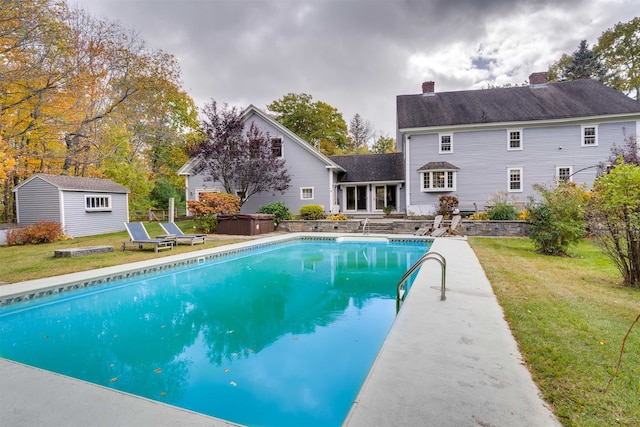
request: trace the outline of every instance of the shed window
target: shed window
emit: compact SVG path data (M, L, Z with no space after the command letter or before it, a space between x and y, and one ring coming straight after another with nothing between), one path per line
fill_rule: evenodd
M105 195L85 195L85 211L112 211L111 200L111 196L109 195L103 196Z

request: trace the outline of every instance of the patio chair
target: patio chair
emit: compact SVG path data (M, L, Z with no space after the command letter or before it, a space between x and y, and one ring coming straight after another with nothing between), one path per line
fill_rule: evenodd
M127 244L137 245L139 249L142 249L144 244L154 245L154 251L157 252L161 249L173 249L174 240L169 238L155 239L150 238L146 229L142 222L130 223L125 222L124 224L130 237L130 242L123 241L121 248L124 252L126 248Z
M443 219L443 215L437 215L434 219L433 225L431 226L427 226L421 227L414 232L414 235L422 236L427 234L432 235L434 231L439 229L442 228L441 225Z
M191 244L192 246L197 243L205 243L206 234L187 234L183 233L181 229L173 222L169 222L167 223L160 223L160 225L164 231L169 235L165 237L169 237L175 239L176 243L187 242Z
M457 235L462 236L463 234L462 232L458 231L457 230L461 223L461 215L455 215L452 219L450 224L446 229L447 236L448 235Z

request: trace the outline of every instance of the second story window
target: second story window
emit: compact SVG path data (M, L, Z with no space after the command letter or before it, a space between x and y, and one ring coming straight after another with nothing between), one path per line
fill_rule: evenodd
M278 137L275 137L271 138L271 148L272 156L275 157L282 157L283 155L282 148L282 138Z
M452 153L453 151L453 141L452 134L440 134L439 154L440 153Z
M582 146L598 146L597 130L597 126L593 125L588 126L582 126Z
M507 144L507 150L523 150L522 143L522 130L508 130L507 133L508 137Z

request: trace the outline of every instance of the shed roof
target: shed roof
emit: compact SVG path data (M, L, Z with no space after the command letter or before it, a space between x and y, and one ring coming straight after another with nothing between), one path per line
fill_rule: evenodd
M13 191L16 191L29 182L35 179L40 179L56 187L61 190L74 191L87 191L96 192L119 193L129 193L130 191L122 185L116 183L110 179L100 178L72 177L73 176L56 175L39 173L32 176L14 188Z
M330 159L347 171L339 175L338 182L372 182L395 181L404 181L404 166L403 153L389 153L387 154L367 154L357 155L329 156Z
M433 93L429 97L422 94L412 95L401 95L397 97L397 117L399 130L405 129L472 124L549 120L611 115L640 115L640 103L629 97L595 80L585 79L541 85L491 89Z

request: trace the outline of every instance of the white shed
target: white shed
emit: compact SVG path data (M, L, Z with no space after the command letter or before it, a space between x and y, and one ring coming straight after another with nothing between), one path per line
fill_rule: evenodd
M63 176L46 174L35 174L14 188L18 224L23 225L35 224L39 221L46 221L60 223L66 235L73 237L77 237L124 231L124 222L128 222L128 189L108 179Z

